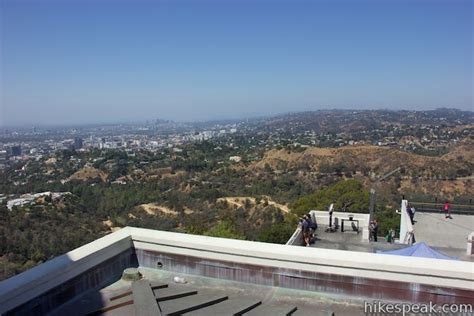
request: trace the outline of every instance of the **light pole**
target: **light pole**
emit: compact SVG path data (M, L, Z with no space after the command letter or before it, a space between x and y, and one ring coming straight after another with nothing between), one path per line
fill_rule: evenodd
M380 177L375 181L370 190L369 210L370 215L369 216L369 222L372 222L374 215L375 209L376 191L375 189L377 184L389 177L400 170L401 168L399 167L395 169Z

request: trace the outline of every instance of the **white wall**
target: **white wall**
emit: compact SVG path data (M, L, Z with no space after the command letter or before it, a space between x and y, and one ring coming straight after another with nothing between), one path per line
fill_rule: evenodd
M468 262L412 257L394 256L372 253L304 247L297 247L284 245L184 234L136 228L130 228L135 249L140 249L166 253L193 256L205 259L226 261L299 270L316 271L321 273L406 282L467 289L472 290L474 286L473 262Z
M410 240L407 237L407 233L414 234L414 228L411 222L411 220L407 212L407 208L408 202L407 200L402 200L401 205L401 212L400 225L399 242L409 244Z
M353 215L353 219L359 220L359 229L362 233L362 240L369 242L369 229L368 229L370 218L370 214L361 213L341 212L333 212L333 225L336 216L339 220L339 225L341 225L341 219L348 219L349 215ZM311 210L310 213L313 219L316 219L318 225L323 225L327 226L329 223L329 212L325 211Z
M364 228L368 228L369 224L370 214L359 213L343 212L333 212L333 224L334 222L334 218L337 217L339 218L339 226L341 219L349 219L349 215L353 215L353 219L359 220L359 226L361 230ZM316 219L318 225L329 225L329 212L325 211L311 210L310 213L312 217Z
M474 263L468 262L396 256L357 252L283 245L168 232L139 228L127 227L113 233L0 283L0 314L24 303L36 297L114 256L130 248L195 257L204 259L225 261L303 271L309 271L326 274L405 282L412 284L423 284L469 290L474 290ZM363 218L369 214L354 214L355 218Z

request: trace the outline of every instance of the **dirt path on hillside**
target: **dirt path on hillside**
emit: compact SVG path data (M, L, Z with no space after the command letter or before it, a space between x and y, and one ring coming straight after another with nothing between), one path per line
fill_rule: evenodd
M217 201L225 201L230 204L239 207L243 207L247 198L253 205L257 205L256 199L255 197L245 196L241 196L239 197L228 197L218 198ZM278 208L283 212L289 214L290 210L287 205L285 205L278 203L274 201L269 197L267 196L263 196L262 199L267 199L268 203L268 205L271 205Z

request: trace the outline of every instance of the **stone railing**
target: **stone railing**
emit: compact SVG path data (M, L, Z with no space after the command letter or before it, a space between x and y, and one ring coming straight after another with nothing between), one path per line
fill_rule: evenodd
M288 241L287 241L286 245L299 246L303 245L303 232L300 224L295 231Z
M474 287L473 262L468 262L397 256L391 256L388 260L387 255L315 248L304 248L275 244L184 234L127 227L0 283L0 314L10 311L19 315L24 311L38 310L44 314L53 308L52 302L65 302L88 290L97 289L118 280L123 269L133 265L142 267L162 269L174 272L279 287L284 287L370 298L442 303L474 302ZM91 275L105 276L98 280ZM88 281L93 282L87 287L83 287Z

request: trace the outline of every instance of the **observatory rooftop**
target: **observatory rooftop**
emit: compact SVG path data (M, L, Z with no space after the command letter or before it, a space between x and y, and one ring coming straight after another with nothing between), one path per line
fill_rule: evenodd
M0 314L10 315L67 314L76 315L93 314L125 315L133 311L137 316L158 311L162 315L220 315L223 309L247 315L309 314L322 315L327 312L334 312L338 315L353 315L362 314L363 300L376 300L404 302L467 303L474 301L474 286L473 263L469 262L395 256L389 256L362 252L281 245L175 233L127 227L113 233L0 283ZM141 275L141 280L129 281L121 279L124 269L137 268Z
M399 249L411 246L400 241L389 243L380 235L377 242L369 241L369 214L361 213L333 212L331 230L329 224L329 213L325 211L317 211L313 210L308 213L318 224L318 229L316 230L314 243L310 244L312 248L343 250L371 253ZM451 214L451 218L445 218L445 214L440 212L424 212L416 212L413 228L414 242L424 242L434 249L446 255L455 257L463 261L474 261L474 256L465 254L469 235L474 232L474 214ZM298 228L288 243L297 246L304 245L302 230Z
M73 300L55 310L52 315L96 314L111 315L134 315L138 309L151 310L156 309L154 314L173 315L180 314L200 316L219 315L233 315L241 313L245 315L274 315L281 314L326 316L332 313L339 315L355 315L363 313L363 302L359 299L341 295L330 295L322 293L238 282L172 272L147 268L138 268L144 279L137 282L132 282L120 280L100 290L94 291ZM137 300L137 295L142 295L145 299ZM149 292L148 298L142 291Z
M415 215L415 237L417 242L424 242L443 253L452 256L456 256L463 260L467 260L474 261L474 257L466 255L467 236L474 231L474 214L451 214L451 218L445 218L445 214L440 212L417 212Z

